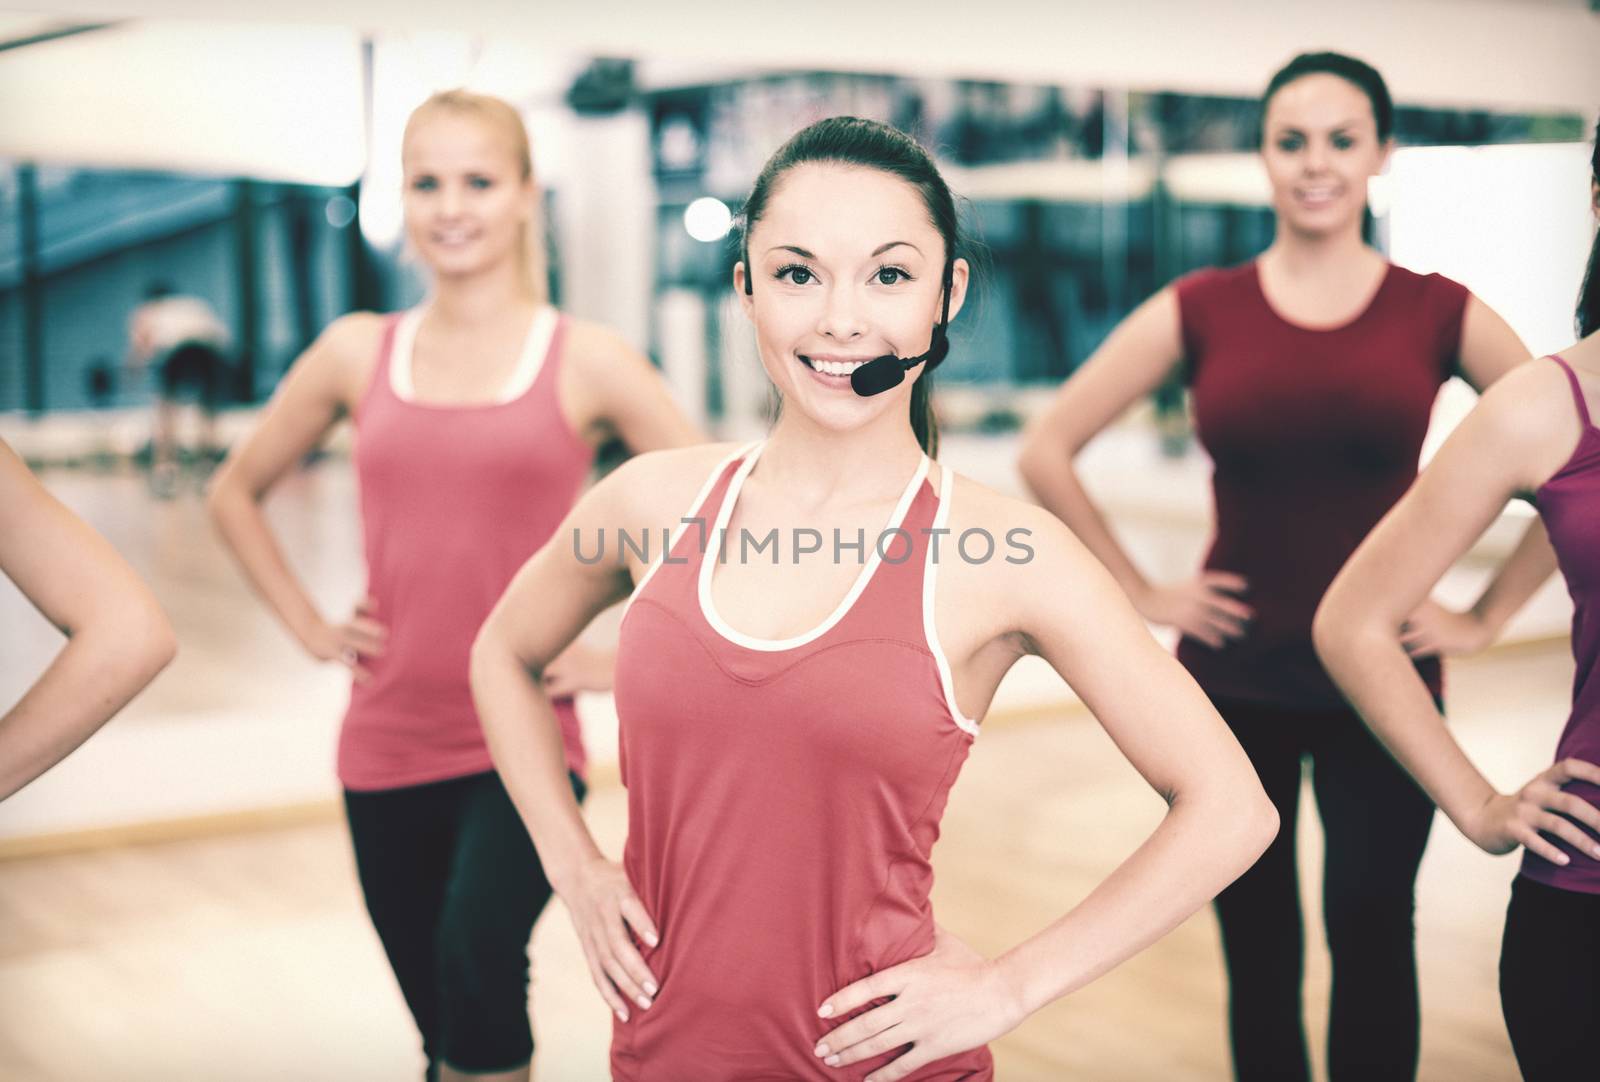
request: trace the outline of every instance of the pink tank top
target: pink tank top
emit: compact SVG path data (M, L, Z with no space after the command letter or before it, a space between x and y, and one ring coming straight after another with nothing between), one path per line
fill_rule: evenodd
M657 561L636 590L621 627L615 692L630 820L623 866L663 938L645 957L661 984L655 1005L613 1025L612 1072L617 1082L860 1080L893 1055L832 1069L811 1054L816 1042L844 1019L819 1020L816 1011L827 996L866 976L929 952L934 942L930 857L948 794L976 734L976 723L960 716L932 623L936 562L928 562L929 530L944 527L952 473L945 469L939 496L927 482L927 458L906 488L880 546L867 536L863 569L833 614L810 632L783 640L755 639L730 628L715 612L709 587L720 541L742 484L760 454L759 446L736 453L714 471L686 517L706 520L679 529L669 561ZM927 1066L911 1076L920 1082L992 1079L992 1056L981 1047ZM939 535L938 559L956 559L954 541ZM739 559L738 537L729 536L729 559Z
M1552 357L1567 373L1583 428L1578 445L1566 464L1541 486L1535 497L1575 607L1571 638L1576 666L1572 710L1556 748L1556 759L1577 758L1600 764L1600 431L1592 422L1579 381L1564 359ZM1529 851L1525 853L1521 874L1556 888L1600 895L1600 863L1553 834L1543 835L1570 857L1568 865L1556 865ZM1600 807L1600 787L1584 782L1571 782L1564 790ZM1574 819L1580 829L1595 834Z
M421 312L412 311L389 320L374 375L355 412L355 450L369 594L376 599L376 617L389 628L385 655L365 661L372 679L353 685L337 752L339 779L348 790L387 790L492 770L492 764L471 697L468 675L469 649L481 625L520 566L553 535L578 495L592 463L592 449L571 430L559 408L557 386L566 321L546 309L533 320L518 375L524 389L506 402L450 407L415 402L398 394L394 384L409 385L411 347ZM569 768L581 775L586 760L571 699L556 700Z

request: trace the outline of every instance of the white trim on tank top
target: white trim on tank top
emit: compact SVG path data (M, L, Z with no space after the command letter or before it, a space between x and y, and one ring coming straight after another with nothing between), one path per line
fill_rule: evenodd
M949 712L957 726L976 739L979 731L978 721L964 716L956 700L951 669L937 634L935 608L935 588L938 562L932 558L936 539L940 534L931 534L925 559L922 606L925 638L935 661L941 686ZM953 472L942 463L939 487L939 503L931 529L936 530L945 529L949 514L953 484Z
M435 408L469 408L482 405L499 405L513 401L527 392L532 386L542 368L552 343L558 320L558 313L550 305L540 305L530 322L516 366L509 379L496 396L487 402L451 403L435 403L416 400L413 377L414 342L427 307L419 306L404 313L396 329L389 366L390 386L395 396L406 403Z
M879 544L884 533L900 528L918 489L928 473L930 462L926 454L921 456L916 472L906 487L878 540L870 541L871 553L851 588L832 613L820 624L808 631L781 639L766 639L745 634L727 624L716 611L711 594L712 574L740 488L764 449L765 441L754 449L734 475L724 495L715 526L709 535L707 552L702 555L697 594L702 615L716 632L730 642L757 651L782 651L807 644L823 635L843 618L866 588L882 559Z
M630 594L624 613L654 575L683 533L693 521L716 482L728 465L757 446L759 440L742 445L720 460L710 473L693 499L686 513L680 517L680 521L671 529L669 538L660 556L651 563Z

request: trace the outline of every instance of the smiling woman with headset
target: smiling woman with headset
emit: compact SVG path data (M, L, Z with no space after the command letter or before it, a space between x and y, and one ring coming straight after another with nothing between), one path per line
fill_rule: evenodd
M1243 870L1269 842L1276 820L1241 750L1197 687L1157 644L1109 576L1053 517L961 478L936 461L928 370L944 357L947 320L960 312L969 280L952 195L929 157L910 137L883 124L839 116L801 130L766 163L745 206L745 257L734 270L765 370L784 402L769 439L747 447L711 446L640 455L580 500L557 536L680 523L663 558L580 563L565 540L548 544L516 577L473 649L473 688L497 764L570 913L599 990L615 1013L611 1068L614 1079L992 1079L987 1044L1048 1002L1083 986L1169 931ZM985 959L933 921L931 854L946 801L1001 677L1025 654L1041 655L1072 685L1170 810L1149 839L1069 914L997 959ZM632 594L620 636L616 690L630 829L621 865L600 854L561 778L560 727L536 677L598 610ZM781 552L747 561L726 537L796 526L880 539L859 559ZM1000 535L1029 529L1032 559L957 559L955 539L974 529Z

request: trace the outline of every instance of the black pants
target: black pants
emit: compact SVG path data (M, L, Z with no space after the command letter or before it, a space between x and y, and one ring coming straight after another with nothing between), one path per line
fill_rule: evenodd
M1311 1078L1302 1004L1304 933L1299 893L1295 841L1303 758L1310 758L1314 794L1325 832L1324 918L1333 965L1328 1067L1332 1082L1406 1080L1415 1078L1419 1047L1419 1008L1414 943L1414 882L1432 823L1434 804L1372 736L1354 711L1306 710L1221 699L1216 704L1250 758L1282 821L1279 834L1259 861L1216 899L1229 980L1230 1036L1236 1075L1243 1082L1308 1082Z
M1559 889L1519 876L1514 882L1503 939L1500 972L1502 1008L1518 1064L1527 1082L1574 1082L1600 1075L1600 1049L1595 1038L1600 1032L1600 895Z
M213 409L222 403L231 368L227 361L215 347L205 342L188 341L180 344L169 352L160 367L160 381L162 397L173 401L190 393L207 409Z
M535 920L553 894L533 845L497 774L492 772L395 790L345 793L345 802L359 876L367 907L421 1036L430 1080L442 1062L466 1072L504 1071L529 1063L534 1049L527 1008L528 963L527 946ZM580 801L586 789L575 774L570 780Z

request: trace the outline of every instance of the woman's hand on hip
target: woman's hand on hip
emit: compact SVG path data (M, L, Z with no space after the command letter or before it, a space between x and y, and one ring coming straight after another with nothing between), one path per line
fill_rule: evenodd
M1471 612L1454 612L1430 600L1423 603L1402 625L1401 644L1412 658L1460 656L1478 653L1489 645L1492 638L1492 630Z
M1000 967L941 929L936 929L934 948L929 954L881 971L836 992L818 1010L823 1018L838 1018L877 1000L889 1000L828 1032L813 1050L830 1067L846 1066L902 1047L906 1051L867 1077L866 1082L893 1082L932 1062L983 1045L1014 1028L1027 1015L1019 991L1010 984Z
M303 644L308 653L319 660L336 661L350 669L355 680L360 683L370 678L371 672L361 664L361 659L381 657L384 652L388 632L386 626L374 618L377 602L369 596L361 600L348 620L335 624L320 620L304 637Z
M598 648L579 642L572 644L545 667L543 675L544 690L552 698L570 697L582 691L608 691L612 689L615 658L615 650Z
M1590 830L1600 832L1600 809L1562 788L1570 781L1581 781L1600 786L1600 767L1587 761L1569 758L1559 761L1512 794L1495 794L1462 826L1469 839L1489 853L1502 854L1521 846L1555 864L1566 865L1570 858L1543 835L1558 837L1589 857L1600 860L1600 844L1575 823L1585 824Z
M1231 572L1207 570L1193 578L1171 584L1148 586L1131 599L1142 616L1151 623L1175 627L1185 636L1197 640L1214 649L1221 649L1228 641L1244 638L1254 611L1235 596L1248 590L1247 580Z
M658 992L658 981L642 958L629 933L653 948L659 944L659 934L619 863L599 858L588 863L560 893L570 914L595 985L615 1014L624 1022L629 1021L629 1003L648 1009Z

